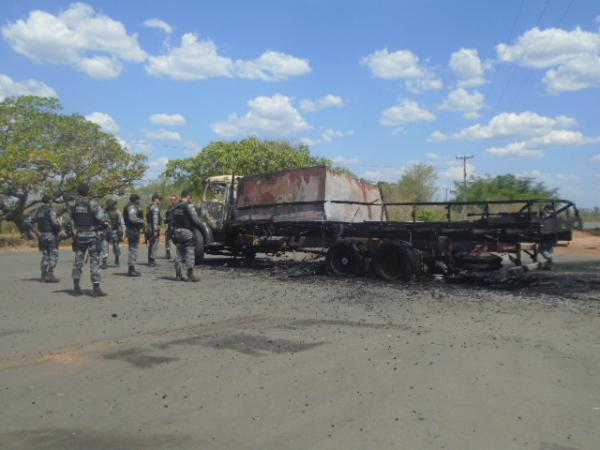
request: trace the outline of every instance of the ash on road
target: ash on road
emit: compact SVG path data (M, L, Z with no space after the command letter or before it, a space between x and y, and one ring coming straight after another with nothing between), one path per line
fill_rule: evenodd
M0 449L330 449L597 450L600 442L600 256L587 255L559 263L556 272L533 275L509 286L434 282L392 285L368 279L352 280L333 279L310 274L317 265L277 264L258 259L253 267L223 266L224 260L211 260L199 269L201 284L175 283L171 263L160 259L158 268L141 267L144 277L133 279L124 276L125 269L109 268L104 274L105 299L69 295L71 252L63 251L57 274L62 280L58 285L38 283L39 253L0 253Z

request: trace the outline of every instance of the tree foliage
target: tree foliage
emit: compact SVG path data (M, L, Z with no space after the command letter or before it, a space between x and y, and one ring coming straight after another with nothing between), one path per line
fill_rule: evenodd
M379 186L384 196L385 202L421 202L432 201L437 190L436 185L438 177L437 173L434 167L429 164L418 163L411 166L405 171L397 183L380 182Z
M492 177L488 175L484 177L472 177L468 183L466 191L462 182L455 182L456 201L474 201L497 200L516 200L538 198L550 198L558 196L558 190L549 188L544 183L528 177L521 177L511 174L505 174Z
M332 162L328 159L311 155L308 147L303 144L293 144L285 141L265 140L251 137L238 141L220 141L209 144L195 157L169 161L165 174L177 180L185 180L190 187L199 191L207 177L216 175L231 174L246 176L286 169L322 165L331 166Z
M11 221L21 227L25 211L39 202L42 194L48 194L57 199L68 193L75 193L77 185L82 182L89 183L93 194L99 197L109 194L120 194L145 175L145 156L131 154L121 146L115 137L101 130L99 126L78 115L60 115L61 105L57 99L25 96L17 98L8 98L0 103L0 220Z

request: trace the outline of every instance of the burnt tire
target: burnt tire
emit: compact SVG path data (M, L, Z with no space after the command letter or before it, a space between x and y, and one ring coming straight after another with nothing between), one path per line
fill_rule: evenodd
M205 247L205 243L203 235L201 231L195 228L193 231L194 238L195 256L195 265L198 265L202 263L204 259Z
M493 254L481 255L473 255L467 254L465 255L459 255L455 256L455 263L456 267L467 270L488 271L499 270L502 266L502 257Z
M327 252L325 263L325 268L328 275L350 277L357 277L362 273L364 265L364 259L356 243L348 240L338 240Z
M420 263L418 252L407 243L402 241L398 241L384 240L378 244L374 251L372 261L375 274L379 277L389 282L410 281L413 277L419 273Z

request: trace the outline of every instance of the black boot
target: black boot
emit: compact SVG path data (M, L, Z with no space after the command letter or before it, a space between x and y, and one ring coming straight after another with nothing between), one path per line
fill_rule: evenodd
M119 255L115 255L115 264L118 268L120 266Z
M82 295L82 291L80 285L80 281L79 279L75 279L73 280L74 286L73 291L73 295L78 296Z
M148 266L151 267L156 267L157 265L154 259L153 258L149 258L148 262Z
M141 276L141 273L137 272L139 271L136 271L134 266L129 266L128 273L127 275L131 277L137 277Z
M179 281L184 281L181 268L176 268L176 280Z
M104 270L107 269L108 265L107 264L107 259L105 256L102 261L102 263L100 267L100 268Z
M194 272L192 268L188 269L187 270L187 281L190 282L196 282L200 281L199 278L195 277Z
M93 286L92 296L95 297L103 297L107 295L107 294L103 292L100 288L100 284L98 283L94 283Z
M47 272L43 269L42 268L41 275L41 282L47 282Z
M47 273L46 275L45 282L50 283L58 283L60 280L55 277L53 273L53 269L50 269Z

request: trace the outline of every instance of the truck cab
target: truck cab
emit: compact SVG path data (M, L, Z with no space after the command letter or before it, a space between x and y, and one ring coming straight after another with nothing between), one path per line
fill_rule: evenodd
M211 229L215 233L223 230L224 223L229 219L235 205L236 193L238 181L241 177L230 175L220 175L207 178L202 200L199 206L199 213L200 217Z

